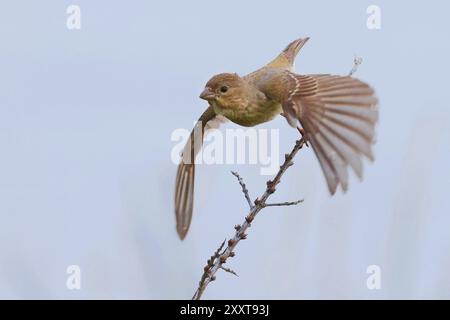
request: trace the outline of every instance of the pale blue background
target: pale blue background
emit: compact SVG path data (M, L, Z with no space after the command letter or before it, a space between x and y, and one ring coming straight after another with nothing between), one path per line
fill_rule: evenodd
M295 64L299 73L347 73L356 53L365 59L356 76L370 82L378 91L381 109L374 163L365 165L365 181L360 183L353 177L348 194L329 197L319 166L311 150L302 150L273 199L282 201L304 198L306 202L298 207L266 209L256 220L247 241L238 246L237 256L228 263L241 275L237 278L221 272L207 291L204 298L450 298L450 209L448 198L450 175L450 114L448 16L450 8L444 1L414 3L407 1L170 1L0 1L0 298L191 298L208 256L245 216L246 204L230 169L240 171L254 197L262 192L266 178L259 175L259 166L205 166L198 168L195 214L188 238L180 243L174 230L173 193L176 166L170 162L171 134L175 128L189 128L206 106L197 96L210 76L222 71L250 72L274 57L291 40L304 36L312 37ZM260 128L280 128L280 154L289 151L297 134L280 118ZM70 3L82 6L82 30L70 32L66 27L66 8ZM82 268L82 291L66 290L66 268L73 263ZM366 29L366 7L372 3L381 6L382 30L375 31ZM382 290L372 291L366 289L367 265L378 264L382 271Z

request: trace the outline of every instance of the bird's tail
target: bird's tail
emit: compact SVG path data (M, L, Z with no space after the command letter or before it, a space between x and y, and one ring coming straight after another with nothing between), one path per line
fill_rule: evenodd
M309 37L304 38L295 40L289 44L288 45L275 59L268 64L268 66L281 68L283 67L290 68L293 66L294 62L295 59L300 50L309 39Z

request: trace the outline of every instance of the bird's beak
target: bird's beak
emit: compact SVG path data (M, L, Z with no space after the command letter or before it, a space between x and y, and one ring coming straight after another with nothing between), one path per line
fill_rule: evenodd
M199 97L202 99L207 100L211 100L215 98L215 94L213 93L209 87L206 87L200 95Z

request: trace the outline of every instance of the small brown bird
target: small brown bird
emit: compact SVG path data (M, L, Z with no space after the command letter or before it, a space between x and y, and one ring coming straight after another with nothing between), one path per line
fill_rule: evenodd
M215 127L225 118L241 126L250 127L269 121L281 113L294 129L300 124L307 140L311 144L323 171L330 194L334 194L339 184L344 192L348 189L348 174L347 169L349 165L361 180L363 172L361 156L374 160L371 147L374 142L374 127L378 118L377 99L372 88L365 83L350 76L345 76L322 74L300 75L293 72L294 59L309 38L294 40L272 61L260 69L243 77L233 73L224 73L213 76L207 83L200 97L210 104L199 120L203 132L209 127ZM200 135L201 143L190 143L196 139L194 129L183 151L183 156L176 175L175 208L178 235L181 239L185 238L191 222L193 208L195 167L194 160L201 147L204 133Z

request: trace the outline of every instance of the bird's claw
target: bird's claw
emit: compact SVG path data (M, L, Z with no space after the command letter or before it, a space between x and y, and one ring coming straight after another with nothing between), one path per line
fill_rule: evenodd
M305 142L305 144L308 148L309 146L308 141L305 130L303 128L297 127L298 130Z

